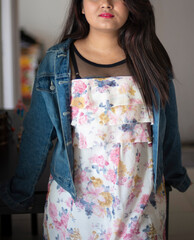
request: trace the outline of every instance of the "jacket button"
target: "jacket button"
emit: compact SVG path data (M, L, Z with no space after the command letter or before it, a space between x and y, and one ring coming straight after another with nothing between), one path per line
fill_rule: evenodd
M56 89L55 88L52 84L50 87L51 92L52 91Z
M55 87L52 81L51 82L50 89L51 91L55 90Z

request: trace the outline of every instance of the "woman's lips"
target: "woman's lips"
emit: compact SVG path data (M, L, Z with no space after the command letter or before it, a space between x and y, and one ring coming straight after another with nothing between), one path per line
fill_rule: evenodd
M107 18L113 18L115 16L113 14L107 13L103 13L99 15L100 17Z

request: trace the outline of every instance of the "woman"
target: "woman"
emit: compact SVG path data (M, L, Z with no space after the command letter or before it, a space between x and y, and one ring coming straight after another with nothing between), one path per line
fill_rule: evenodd
M25 209L30 206L35 185L44 167L47 154L52 145L52 140L57 138L52 158L47 200L45 205L44 224L44 239L165 239L166 201L165 185L172 186L181 191L186 191L190 184L190 180L181 162L181 150L177 116L177 109L173 81L173 72L171 63L167 53L155 34L154 16L151 4L148 0L72 0L69 17L61 38L60 43L49 49L39 68L34 85L31 107L24 121L24 131L22 139L19 164L15 176L7 186L1 188L4 195L4 200L11 208Z

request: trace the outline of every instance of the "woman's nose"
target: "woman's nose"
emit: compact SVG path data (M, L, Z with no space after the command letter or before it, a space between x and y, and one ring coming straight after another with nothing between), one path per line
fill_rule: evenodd
M105 8L109 9L112 9L113 7L112 0L102 0L101 3L101 8L107 9Z

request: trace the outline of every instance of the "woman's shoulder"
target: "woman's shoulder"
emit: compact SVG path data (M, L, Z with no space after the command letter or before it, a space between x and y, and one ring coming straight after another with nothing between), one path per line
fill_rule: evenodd
M56 57L61 56L59 57L63 56L65 57L67 56L67 52L69 49L71 41L71 39L68 39L63 42L59 43L55 45L54 45L47 50L46 53L38 67L37 76L48 75L48 74L50 75L54 74L54 70L55 66L54 65Z
M67 39L64 41L54 45L48 49L46 53L48 54L54 52L54 53L59 52L64 52L68 50L72 41L72 39Z

